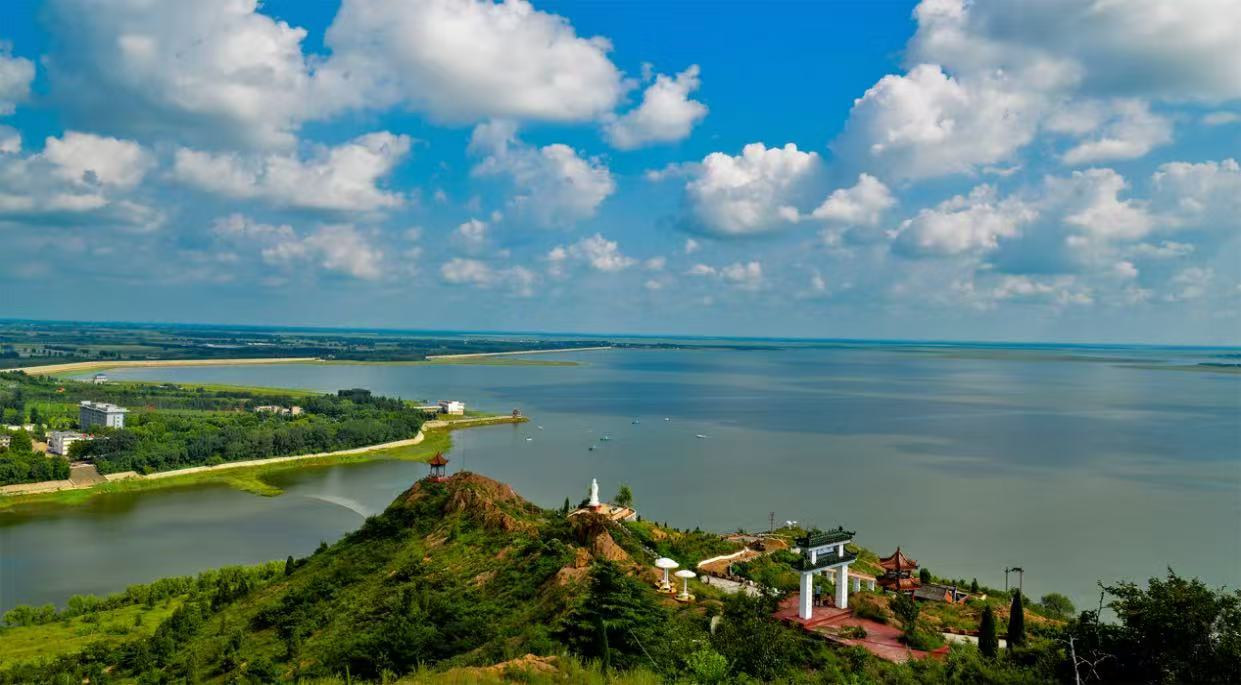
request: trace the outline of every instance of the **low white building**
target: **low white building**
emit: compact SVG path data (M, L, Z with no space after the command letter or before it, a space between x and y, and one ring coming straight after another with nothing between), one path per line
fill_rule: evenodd
M279 405L261 405L254 408L254 412L272 413L282 415L288 415L297 416L303 414L303 409L299 406L295 405L287 408Z
M440 409L440 413L451 415L464 415L465 411L465 403L460 401L441 400L437 403Z
M0 434L0 448L7 449L11 446L11 436L4 434Z
M93 376L92 381L95 384L102 384L107 383L109 379L107 375L103 373L98 373Z
M67 456L71 445L76 442L83 440L90 440L91 437L79 432L73 431L53 431L48 434L48 449L49 453L62 456Z
M87 430L94 426L101 426L113 428L123 428L127 409L114 404L84 400L79 403L79 429Z

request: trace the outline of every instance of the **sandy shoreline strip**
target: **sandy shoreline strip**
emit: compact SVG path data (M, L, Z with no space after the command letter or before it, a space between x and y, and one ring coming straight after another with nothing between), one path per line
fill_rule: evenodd
M507 351L501 352L427 355L424 361L417 360L403 361L373 361L335 360L312 357L237 358L223 359L190 359L91 361L2 369L0 371L20 371L32 376L64 374L127 368L258 365L281 364L331 364L335 362L350 364L371 364L380 365L391 364L414 365L431 361L446 361L475 358L605 350L613 349L612 346Z
M49 375L121 368L164 367L206 366L253 365L310 363L323 361L315 357L279 357L274 358L205 359L130 360L77 362L28 367L15 367L4 371L21 371L29 375Z
M481 353L469 353L438 355L427 355L426 360L440 360L504 356L560 353L606 350L614 349L613 346L595 346L593 347L565 348L553 349L524 350Z

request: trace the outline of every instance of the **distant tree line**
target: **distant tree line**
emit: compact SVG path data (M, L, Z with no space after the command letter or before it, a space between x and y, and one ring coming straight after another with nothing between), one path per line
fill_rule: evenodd
M341 391L337 396L326 395L282 400L303 407L303 413L296 416L265 412L178 412L146 411L131 413L124 429L103 429L94 441L73 444L73 457L93 460L101 474L132 470L143 473L244 460L339 450L409 438L418 433L426 414L396 399L372 396L368 391Z

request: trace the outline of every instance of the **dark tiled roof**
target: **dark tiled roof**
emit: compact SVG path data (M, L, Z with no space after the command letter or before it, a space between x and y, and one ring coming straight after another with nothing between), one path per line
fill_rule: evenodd
M798 546L804 548L814 547L831 544L850 541L855 535L855 531L846 531L842 527L829 531L812 531L805 537L797 539Z

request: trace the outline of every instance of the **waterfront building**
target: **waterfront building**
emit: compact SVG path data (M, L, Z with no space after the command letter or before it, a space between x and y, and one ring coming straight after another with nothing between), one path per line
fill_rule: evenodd
M878 580L879 586L889 591L913 594L921 585L916 573L918 566L916 561L905 556L898 545L896 552L889 556L879 560L880 566L884 569L884 573Z
M435 482L442 482L447 480L446 471L446 467L449 460L444 457L442 453L438 452L429 462L430 470L429 478Z
M796 541L803 556L794 567L800 574L798 616L804 620L810 620L813 614L814 596L814 577L830 571L836 579L834 604L839 609L848 609L849 584L847 580L849 574L848 568L858 557L846 550L846 545L852 542L855 533L839 527L830 531L813 531Z
M97 384L103 384L109 381L107 374L102 373L96 373L92 379L92 383Z
M63 456L67 456L71 445L76 442L83 440L91 440L90 436L74 431L53 431L48 434L48 450L51 454Z
M465 411L465 403L460 401L450 400L441 400L438 403L440 413L451 415L464 415Z
M94 426L101 426L113 428L123 428L127 409L114 404L82 400L79 406L79 429L87 430Z

